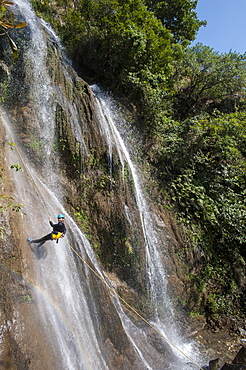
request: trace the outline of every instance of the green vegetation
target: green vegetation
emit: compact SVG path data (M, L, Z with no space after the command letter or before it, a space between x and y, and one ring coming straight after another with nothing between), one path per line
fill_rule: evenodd
M229 312L229 305L233 305L229 313L235 314L236 302L243 307L243 291L246 262L246 197L246 162L245 158L246 136L246 112L240 112L225 114L215 112L211 114L205 114L181 121L167 120L156 133L154 145L150 153L150 159L157 171L156 175L165 194L176 210L179 221L185 226L193 248L198 248L203 257L199 262L203 266L198 276L191 276L191 285L195 285L203 294L202 287L206 281L206 290L212 292L205 304L207 310L211 313ZM215 310L217 300L220 302L219 309Z
M206 23L197 19L196 9L197 1L187 0L95 0L61 1L33 0L33 4L38 14L50 22L59 34L79 72L91 82L96 82L113 91L114 95L122 98L132 112L137 126L142 132L146 155L152 166L161 193L168 201L168 207L174 209L177 218L184 227L189 241L187 248L196 249L205 257L199 261L201 268L197 276L188 276L197 295L207 295L204 299L199 296L200 312L204 310L212 316L225 311L235 314L236 310L245 310L243 295L245 291L246 237L246 163L245 159L246 129L245 89L246 69L246 56L233 52L221 54L201 44L189 48L190 42L194 40L199 27ZM105 178L101 178L99 186L104 187Z
M203 112L207 112L211 113L216 109L224 113L228 113L233 112L239 109L245 109L245 89L246 75L245 71L246 63L246 55L241 55L237 53L230 52L226 54L220 54L208 47L198 43L196 46L186 49L180 62L176 63L173 78L175 82L176 90L174 100L174 111L173 113L175 117L183 120L187 117L197 115Z
M26 23L22 22L16 22L13 12L9 10L9 6L14 4L13 2L4 0L0 0L0 54L7 48L5 44L6 38L10 47L12 52L12 56L16 59L18 58L18 50L17 46L10 35L10 30L22 28L26 26ZM5 100L7 92L7 82L10 75L10 72L8 64L6 60L2 60L2 54L0 57L0 103L3 103Z
M18 49L12 38L10 37L9 32L10 29L22 28L26 26L26 23L22 22L15 23L14 13L9 10L8 8L10 5L14 5L14 3L10 1L2 0L0 0L0 25L1 35L3 35L7 37L8 41L12 51L14 58L18 58Z
M0 203L1 201L0 208L0 216L2 216L3 212L5 212L9 209L13 212L18 212L22 217L24 214L22 211L23 204L18 204L15 202L13 197L7 196L3 194L0 194ZM2 219L0 221L0 237L2 238L5 236L5 232L4 223ZM1 185L2 178L2 174L0 171L0 183Z
M169 30L170 30L176 41L185 45L190 41L194 40L197 32L202 25L206 25L206 21L200 21L197 17L195 10L197 5L197 1L183 0L146 0L145 2L148 7L148 10L153 12L157 18L161 20L164 26Z
M4 238L5 234L4 222L2 218L3 218L3 214L9 210L13 212L18 212L21 217L23 217L25 213L23 212L22 207L25 205L21 204L17 204L14 199L13 197L0 193L0 238ZM0 184L1 188L4 181L4 168L0 167ZM19 171L22 169L20 165L16 163L12 165L11 164L10 168ZM13 151L16 144L15 144L11 142L7 142L7 143L10 147ZM1 149L0 151L0 157L2 163L3 161L3 153Z

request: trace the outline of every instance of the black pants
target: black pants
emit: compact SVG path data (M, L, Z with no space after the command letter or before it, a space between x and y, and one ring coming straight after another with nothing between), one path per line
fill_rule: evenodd
M48 234L41 238L33 240L32 241L31 243L40 243L39 246L43 245L47 240L52 240L52 233Z

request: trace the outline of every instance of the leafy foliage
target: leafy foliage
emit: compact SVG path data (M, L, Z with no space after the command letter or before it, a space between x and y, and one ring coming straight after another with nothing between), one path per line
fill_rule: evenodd
M9 210L13 212L17 212L22 216L25 214L22 210L23 204L17 204L14 199L13 197L5 195L0 193L0 217L5 212ZM3 238L5 234L4 229L4 224L2 219L0 219L0 237L2 237ZM0 185L2 184L3 180L3 168L0 168ZM17 164L15 164L10 167L16 169L16 171L20 170L22 168ZM0 153L1 158L2 160L2 153ZM13 143L8 143L11 144Z
M14 13L8 10L8 6L13 5L15 4L12 1L0 0L0 28L3 33L2 35L5 35L7 38L10 46L12 50L13 55L16 59L18 56L18 50L16 45L12 39L9 35L8 31L11 29L22 28L26 26L26 22L18 22L16 25L15 22Z
M161 24L152 13L148 12L142 2L129 0L124 2L114 0L102 1L80 0L75 10L70 10L65 18L66 22L65 35L64 40L68 46L72 44L73 49L79 47L80 52L79 57L83 57L82 51L86 53L87 58L89 56L93 71L100 77L109 78L109 76L117 77L117 80L125 78L128 72L132 73L147 69L154 73L161 69L167 73L170 68L169 63L173 54L170 41L171 35ZM76 19L76 28L73 27ZM86 51L89 46L89 55ZM73 31L67 32L68 28Z
M215 289L216 295L224 295L225 303L228 298L228 294L234 294L231 290L239 269L244 275L246 254L246 158L246 112L241 112L227 115L215 114L211 116L207 114L192 119L188 119L182 123L169 120L164 124L158 132L155 146L151 155L158 172L158 176L170 200L175 206L181 220L189 230L196 230L196 237L193 232L193 245L199 245L203 250L206 257L206 267L199 277L200 283L205 280L210 281L209 292Z
M228 113L233 111L244 104L245 96L246 68L246 55L242 55L234 52L230 52L225 54L220 54L209 47L199 43L191 48L187 48L181 61L176 64L175 71L172 79L176 81L177 92L175 96L175 116L183 119L189 116L193 116L203 111L212 112L215 108Z
M99 82L119 95L128 96L129 101L136 107L141 123L152 130L160 121L160 112L171 115L176 119L184 119L205 112L211 112L216 108L223 112L228 113L235 111L238 107L243 108L245 96L245 56L235 53L219 54L209 47L199 44L191 48L182 48L193 39L198 29L204 22L199 21L195 9L198 2L189 0L162 1L156 0L125 0L81 0L75 1L57 0L52 2L53 8L47 0L42 1L34 0L32 2L40 14L53 24L70 52L75 65L92 82Z
M57 9L59 2L55 2L57 6L54 11L53 23L71 54L73 60L80 70L84 70L89 78L102 84L118 93L128 94L133 104L138 106L139 114L142 115L153 108L153 104L148 105L149 99L145 100L146 91L151 91L153 95L158 95L158 101L165 105L169 81L167 77L171 75L173 68L172 63L182 56L182 46L174 43L171 33L153 13L147 10L145 3L141 0L123 0L80 0L73 3L65 2L62 11ZM38 10L42 11L40 2L34 1L34 5Z
M198 20L197 15L195 11L197 5L197 1L185 0L167 0L163 1L157 0L145 0L148 7L162 22L165 27L170 30L176 41L185 44L190 41L194 40L197 32L202 25L206 25L206 22Z
M218 228L216 233L223 242L228 239L228 245L233 250L246 242L246 231L241 227L245 224L246 210L245 196L246 188L246 162L245 158L246 154L245 148L246 142L246 113L236 113L228 115L201 116L194 119L187 120L182 123L168 121L158 133L158 144L154 149L153 157L159 170L159 175L166 184L172 197L185 217L202 223L208 227ZM234 226L238 227L240 225L239 229L232 232Z

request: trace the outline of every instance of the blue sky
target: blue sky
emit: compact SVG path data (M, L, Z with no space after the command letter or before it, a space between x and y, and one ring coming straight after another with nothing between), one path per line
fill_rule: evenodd
M207 20L207 27L201 27L197 35L195 42L201 42L206 45L211 47L216 51L221 53L228 52L231 50L244 54L246 51L246 0L198 0L198 4L196 11L200 20Z

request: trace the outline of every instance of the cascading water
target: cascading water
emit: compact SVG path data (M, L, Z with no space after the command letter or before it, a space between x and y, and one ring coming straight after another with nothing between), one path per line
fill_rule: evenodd
M160 249L160 241L154 227L152 216L145 197L142 190L141 180L136 167L132 161L128 150L117 128L117 125L122 128L123 118L117 114L117 110L110 97L105 94L95 85L91 86L98 99L98 105L97 107L100 118L99 122L107 139L109 148L116 147L123 169L125 162L129 166L133 180L135 189L135 196L137 205L139 212L145 242L146 256L146 264L147 282L149 286L150 297L155 311L155 318L152 324L167 338L187 354L195 351L191 343L184 344L183 340L179 335L175 324L173 308L167 292L167 280L165 270L162 261ZM112 162L112 153L109 154ZM127 212L126 217L130 217Z
M104 352L105 344L100 341L101 321L99 303L105 300L97 296L107 294L107 304L111 305L113 316L117 318L124 331L124 342L130 353L127 363L122 365L121 369L189 369L194 368L171 347L167 346L166 353L157 350L149 338L148 332L134 323L126 313L117 297L104 287L95 289L96 284L91 272L76 258L68 247L69 243L74 245L82 257L87 260L100 277L105 278L92 249L86 238L66 212L60 201L60 188L56 186L57 170L49 159L52 148L54 136L55 109L54 100L58 101L61 106L68 110L74 133L78 142L85 147L80 124L79 109L65 98L60 90L51 81L46 65L46 43L44 39L41 24L36 18L27 0L15 0L16 6L29 25L31 42L25 53L25 62L31 74L28 99L32 100L34 108L33 112L39 125L37 129L45 147L44 151L47 156L45 166L41 173L32 164L29 158L22 154L30 172L33 181L24 173L14 173L13 179L17 189L16 196L25 206L26 215L23 221L23 229L28 231L30 236L38 237L37 233L47 229L46 217L40 197L46 203L46 213L51 215L63 212L66 216L66 223L68 228L67 241L60 241L58 246L45 246L38 249L32 248L33 258L28 260L32 265L32 276L33 294L37 302L40 318L53 353L53 369L85 370L92 369L117 369ZM110 169L113 155L112 148L116 148L123 170L126 162L130 169L135 186L135 198L139 213L145 242L146 256L146 269L152 302L155 308L155 316L151 323L161 333L188 355L192 349L191 344L185 344L177 334L173 320L172 306L167 294L167 283L158 245L158 236L154 230L151 214L141 188L141 181L127 149L115 125L117 119L108 101L100 92L94 88L97 112L102 134L107 137ZM11 133L12 121L8 113L3 113L2 118ZM9 150L8 163L17 163L16 152ZM49 29L53 42L58 42L53 32ZM131 224L131 215L126 208L126 216ZM38 188L38 195L33 186L32 181ZM160 338L161 347L165 340ZM194 359L194 353L190 356Z

